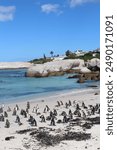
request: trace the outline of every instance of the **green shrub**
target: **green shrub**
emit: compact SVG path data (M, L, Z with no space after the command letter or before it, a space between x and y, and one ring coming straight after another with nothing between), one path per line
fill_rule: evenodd
M90 52L85 54L82 56L77 57L80 59L83 59L85 61L90 60L94 58L98 58L100 59L100 53L97 53L95 57L92 55L94 54Z
M38 59L34 59L30 61L31 63L38 64L43 64L47 62L50 62L54 59L48 58L44 59L46 58L40 58Z

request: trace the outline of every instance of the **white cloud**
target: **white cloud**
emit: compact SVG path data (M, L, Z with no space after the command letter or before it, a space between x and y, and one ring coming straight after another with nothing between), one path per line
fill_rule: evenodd
M99 1L97 0L69 0L70 2L70 7L75 7L75 6L83 4L83 3L94 2Z
M48 14L52 12L55 13L59 14L63 12L59 10L59 6L60 8L59 4L45 4L41 6L42 13L43 12L44 12Z
M14 6L0 6L0 21L4 22L5 21L13 20L14 16L14 11L15 13L16 7Z

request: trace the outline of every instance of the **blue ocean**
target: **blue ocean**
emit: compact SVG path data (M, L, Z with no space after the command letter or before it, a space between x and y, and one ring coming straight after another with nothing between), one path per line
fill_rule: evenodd
M13 70L0 70L0 104L3 103L17 101L30 98L32 97L41 96L51 95L51 94L59 92L65 92L69 90L77 89L88 88L89 85L98 85L99 87L99 82L91 81L87 81L87 82L82 84L76 83L77 79L70 79L66 78L70 75L67 74L63 76L50 77L44 78L33 78L25 77L25 75L26 69L17 69Z

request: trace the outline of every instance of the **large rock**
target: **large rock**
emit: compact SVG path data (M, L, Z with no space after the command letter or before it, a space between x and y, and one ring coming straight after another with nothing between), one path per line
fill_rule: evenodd
M87 67L81 67L79 74L80 73L91 73L91 69L90 71Z
M99 81L100 79L100 73L98 72L93 72L89 73L85 73L79 74L79 79L82 78L84 78L86 80L92 80Z
M81 76L78 80L77 83L84 83L85 82L85 78Z
M26 71L26 76L31 77L45 77L49 76L62 75L66 72L70 72L69 71L73 69L71 68L77 67L81 68L84 67L84 60L78 59L70 59L68 60L63 60L48 62L44 64L37 64L29 68L27 72Z
M88 67L95 67L96 66L100 68L100 59L96 58L94 58L90 60L89 59L87 63Z

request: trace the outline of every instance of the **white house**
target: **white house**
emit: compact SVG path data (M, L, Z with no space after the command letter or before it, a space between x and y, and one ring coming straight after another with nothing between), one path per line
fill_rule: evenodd
M84 51L79 49L80 50L76 50L75 53L77 56L82 56L87 53L85 52Z
M52 61L62 60L67 56L64 55L60 55L62 56L54 57L54 60Z

